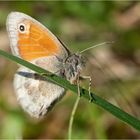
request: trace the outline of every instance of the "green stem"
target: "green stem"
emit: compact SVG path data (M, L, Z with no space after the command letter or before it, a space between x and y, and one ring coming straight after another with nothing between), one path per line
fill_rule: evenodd
M72 110L69 123L68 134L68 140L71 140L72 138L72 130L73 122L76 111L77 108L80 100L80 96L78 95L76 99L75 103Z
M76 85L74 85L70 84L67 80L52 73L42 68L28 62L24 60L0 50L0 55L1 55L7 58L24 66L34 71L39 74L47 80L62 87L66 89L68 89L74 92L74 93L78 93L78 90ZM123 121L139 131L140 131L140 120L129 114L125 112L119 108L112 104L102 98L98 96L92 92L91 94L93 98L92 102L90 103L93 103L101 107L112 114L113 115L119 119ZM85 89L80 87L81 98L82 97L83 97L89 100L90 99L89 95L89 91Z

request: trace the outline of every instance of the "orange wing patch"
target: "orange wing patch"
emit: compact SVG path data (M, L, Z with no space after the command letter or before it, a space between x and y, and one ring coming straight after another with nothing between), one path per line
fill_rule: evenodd
M48 56L58 54L60 51L60 46L49 32L39 25L31 21L25 20L21 23L24 23L26 27L26 32L24 33L18 32L19 37L18 40L18 45L19 53L24 60L30 61L40 57Z

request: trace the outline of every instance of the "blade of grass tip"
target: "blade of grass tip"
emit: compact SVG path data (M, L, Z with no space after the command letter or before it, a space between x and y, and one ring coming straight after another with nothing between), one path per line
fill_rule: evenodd
M77 87L78 86L70 84L67 80L49 72L44 69L37 66L28 62L17 57L7 53L1 50L0 51L0 55L4 56L5 57L22 65L25 66L30 69L36 72L41 75L48 80L66 89L68 89L76 93L78 92ZM139 131L140 131L140 120L139 120L131 115L125 112L119 108L93 93L90 94L93 96L93 99L91 103L94 103L101 107L115 116L119 119L123 121ZM88 92L89 92L88 90L81 88L80 89L81 97L83 97L89 100ZM46 75L42 75L42 73L46 73Z

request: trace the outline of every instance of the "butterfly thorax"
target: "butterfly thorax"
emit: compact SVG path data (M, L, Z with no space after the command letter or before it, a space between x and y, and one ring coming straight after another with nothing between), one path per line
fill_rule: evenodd
M77 54L72 54L70 55L64 60L63 61L63 69L61 71L61 75L63 75L66 79L70 81L70 83L75 84L76 84L78 77L79 79L80 73L85 64L85 60L81 55Z

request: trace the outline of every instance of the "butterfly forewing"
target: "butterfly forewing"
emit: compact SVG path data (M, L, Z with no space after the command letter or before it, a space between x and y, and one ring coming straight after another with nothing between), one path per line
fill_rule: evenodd
M24 59L30 61L36 59L40 57L45 57L51 55L58 55L59 57L61 56L62 58L67 56L67 51L56 37L45 27L40 23L31 17L25 14L17 12L14 12L10 13L7 19L7 29L9 34L11 46L11 48L13 52L13 54L23 58ZM24 27L24 30L20 30L23 29Z

